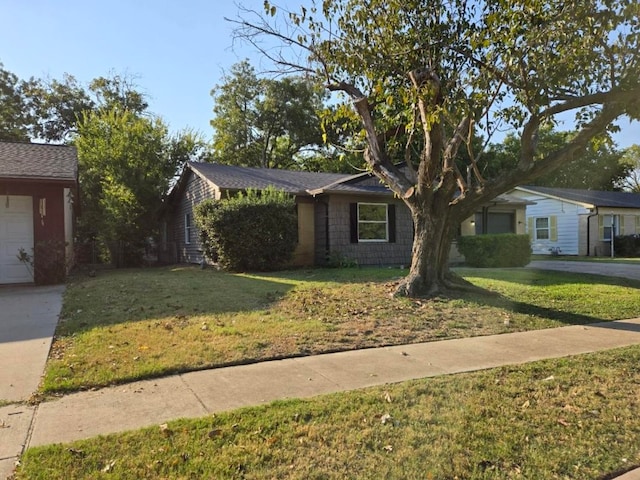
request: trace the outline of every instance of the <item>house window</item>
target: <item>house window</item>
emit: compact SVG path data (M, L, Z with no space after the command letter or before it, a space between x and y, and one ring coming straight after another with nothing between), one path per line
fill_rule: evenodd
M185 214L184 231L184 238L185 244L190 244L192 239L191 234L192 236L192 220L191 215L192 214L189 213Z
M614 236L619 235L620 229L620 215L605 215L602 219L602 241L611 241L612 237L612 231Z
M358 242L384 242L388 241L388 211L387 204L358 203Z
M515 213L499 212L477 212L474 218L476 235L487 234L494 234L515 233Z
M550 224L549 217L541 217L539 218L535 218L535 234L534 238L537 240L550 240Z

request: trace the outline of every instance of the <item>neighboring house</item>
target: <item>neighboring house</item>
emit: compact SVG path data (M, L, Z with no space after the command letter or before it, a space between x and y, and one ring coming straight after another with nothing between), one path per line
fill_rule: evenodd
M533 202L527 209L527 231L531 237L533 254L552 254L594 256L611 256L612 238L618 235L640 234L640 194L621 192L598 191L528 186L521 186L512 191L511 195Z
M72 235L73 217L72 198L78 191L77 170L77 155L75 147L29 143L0 142L0 284L27 283L48 283L51 276L60 277L59 272L52 272L51 268L62 265L65 269L72 257ZM17 259L21 249L33 258L33 267Z
M332 257L356 261L360 265L410 265L414 226L407 206L374 176L368 173L353 175L239 167L212 163L189 162L167 200L165 219L162 229L159 252L160 259L166 262L199 263L203 261L202 250L194 223L193 207L207 198L219 200L250 188L261 190L271 186L293 195L296 201L298 217L298 243L292 264L300 266L309 265L324 265ZM463 235L479 233L524 233L525 209L526 201L502 195L462 224L460 230ZM461 260L454 246L452 253L452 261Z

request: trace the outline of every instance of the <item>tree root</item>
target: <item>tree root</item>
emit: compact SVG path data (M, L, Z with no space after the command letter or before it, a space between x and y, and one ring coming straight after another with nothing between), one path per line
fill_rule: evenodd
M410 275L400 281L393 294L394 297L402 297L428 299L444 295L453 294L463 292L484 295L498 295L498 294L477 286L457 275L453 273L449 272L443 278L426 282L421 278L417 278Z

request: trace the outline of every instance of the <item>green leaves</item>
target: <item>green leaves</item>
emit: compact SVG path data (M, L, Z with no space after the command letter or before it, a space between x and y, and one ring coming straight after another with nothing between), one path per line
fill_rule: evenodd
M75 143L78 148L80 180L82 187L82 216L79 220L78 232L82 240L96 238L108 244L123 241L140 244L155 233L157 223L156 212L172 178L184 161L197 152L201 141L190 132L183 132L175 136L169 135L168 128L161 120L139 115L133 112L116 107L102 112L90 112L84 115L78 126L78 136Z
M251 167L294 168L304 162L303 150L314 148L322 144L322 135L318 113L322 108L323 92L315 83L299 77L284 77L277 80L258 77L254 69L246 60L233 66L223 84L216 86L212 92L215 118L210 122L215 131L213 145L217 162Z

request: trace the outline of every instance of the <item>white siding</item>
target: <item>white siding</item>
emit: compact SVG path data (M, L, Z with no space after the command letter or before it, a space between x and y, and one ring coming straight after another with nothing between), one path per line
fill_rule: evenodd
M557 223L557 237L555 241L550 239L546 240L536 240L532 238L532 250L533 254L548 255L555 249L559 249L559 253L563 255L579 255L579 219L581 215L587 215L589 212L586 208L564 201L549 198L539 195L516 191L510 192L510 194L534 202L534 205L528 205L526 209L527 224L527 234L531 223L530 218L550 217L555 216Z

